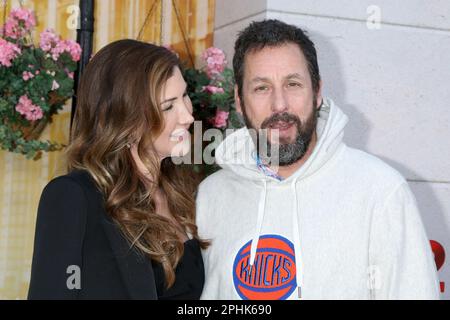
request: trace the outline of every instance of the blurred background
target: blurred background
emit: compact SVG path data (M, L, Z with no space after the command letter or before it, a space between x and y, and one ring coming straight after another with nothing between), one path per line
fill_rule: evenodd
M450 61L450 1L446 0L298 0L102 0L95 1L93 49L94 53L107 44L121 38L137 38L157 44L171 45L183 59L195 65L200 63L201 53L212 45L224 50L230 67L236 33L254 20L274 18L305 28L316 45L325 94L333 99L350 118L345 134L345 140L350 146L362 149L379 157L402 173L407 179L416 197L437 262L443 298L450 299L450 269L444 255L450 246ZM0 299L25 299L28 290L37 206L42 189L49 180L66 172L61 151L44 153L39 160L28 160L24 156L0 150ZM76 40L76 30L68 22L74 13L70 8L79 5L79 1L56 0L0 1L0 19L9 13L12 8L22 5L35 11L37 20L36 31L52 28L64 38ZM56 115L52 124L43 131L42 138L68 143L71 104L69 100L63 110Z

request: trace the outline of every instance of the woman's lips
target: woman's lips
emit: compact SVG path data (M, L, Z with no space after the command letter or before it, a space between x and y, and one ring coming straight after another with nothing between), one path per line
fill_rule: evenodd
M171 141L181 142L182 141L187 137L188 131L183 129L179 129L181 130L175 130L172 134L170 138Z

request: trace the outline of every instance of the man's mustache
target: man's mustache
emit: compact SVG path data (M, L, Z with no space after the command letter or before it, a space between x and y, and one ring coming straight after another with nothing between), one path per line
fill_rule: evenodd
M261 129L265 129L278 122L295 123L299 128L301 123L301 122L298 116L284 112L285 113L280 113L274 114L265 120L263 122L261 125Z

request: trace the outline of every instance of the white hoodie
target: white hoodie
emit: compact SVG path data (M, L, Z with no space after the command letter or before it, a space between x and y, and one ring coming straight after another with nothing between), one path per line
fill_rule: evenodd
M206 281L201 299L439 299L439 288L436 268L430 246L412 193L405 179L395 170L377 158L362 151L346 146L342 140L348 117L329 99L325 99L319 113L317 128L318 141L309 159L291 176L281 181L264 174L256 165L254 143L245 127L228 136L216 149L216 161L223 169L210 176L200 184L197 199L197 221L200 237L211 240L211 246L203 252Z

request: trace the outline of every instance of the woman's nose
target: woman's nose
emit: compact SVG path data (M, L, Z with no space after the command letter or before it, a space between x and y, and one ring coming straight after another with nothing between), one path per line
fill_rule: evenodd
M182 109L179 114L179 123L185 125L190 124L194 122L194 118L192 115L192 108L186 103L180 108Z

